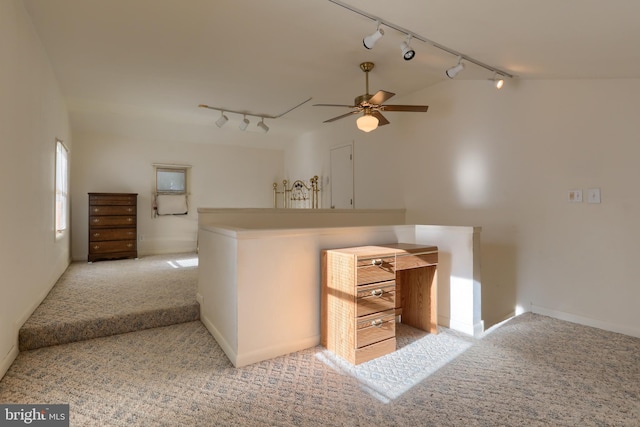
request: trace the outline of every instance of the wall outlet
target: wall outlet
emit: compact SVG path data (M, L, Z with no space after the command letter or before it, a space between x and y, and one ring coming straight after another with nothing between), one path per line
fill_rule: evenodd
M590 188L589 190L588 188L588 193L587 202L590 203L594 203L596 204L601 203L600 192L600 188Z
M582 201L582 190L569 190L568 195L568 202L575 203L581 203Z

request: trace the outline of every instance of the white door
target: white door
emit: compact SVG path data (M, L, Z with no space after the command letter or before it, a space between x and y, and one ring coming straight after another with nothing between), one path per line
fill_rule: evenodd
M354 208L354 196L353 161L352 144L331 149L330 154L331 200L331 209L350 209Z

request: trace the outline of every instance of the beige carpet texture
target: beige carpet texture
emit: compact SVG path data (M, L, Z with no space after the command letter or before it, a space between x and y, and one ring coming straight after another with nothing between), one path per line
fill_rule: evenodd
M398 324L398 351L354 367L319 346L241 368L234 368L211 335L198 320L22 351L0 383L0 403L69 403L71 426L530 426L640 426L640 339L533 314L526 313L503 323L478 339L441 327L437 336ZM126 279L123 265L146 271L145 262L174 263L180 258L160 256L148 259L112 261L81 266L93 268L95 279L84 278L85 288L107 286L105 275ZM104 306L120 307L128 299L121 294L137 285L131 281L114 292L103 292ZM173 268L175 281L191 287L196 266ZM153 267L139 281L154 281ZM55 287L50 296L64 298ZM189 258L183 255L180 262L188 266ZM54 312L75 310L59 306ZM60 283L76 280L63 276ZM170 274L165 271L157 275L167 278ZM110 272L99 273L101 265ZM91 292L73 288L74 293Z

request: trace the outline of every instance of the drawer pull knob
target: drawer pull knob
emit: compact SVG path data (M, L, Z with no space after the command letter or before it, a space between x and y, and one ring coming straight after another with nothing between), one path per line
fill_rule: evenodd
M381 327L383 323L384 323L382 319L376 319L371 322L371 325L375 327Z
M130 218L127 218L127 221L130 222L132 221L132 218L128 217Z
M93 248L96 250L100 248L98 245L95 245Z
M372 261L372 265L377 266L381 266L383 263L382 259L375 259L373 260Z
M128 208L128 212L132 212L132 208Z
M94 212L99 212L99 208L94 208Z
M131 248L131 247L134 245L130 243L126 245L128 246L127 247Z
M94 217L93 222L96 223L100 222L100 219L96 218L95 219Z
M93 236L95 237L99 237L100 235L100 233L94 233Z
M383 295L384 291L381 289L375 289L377 290L372 290L371 293L372 296L381 297Z

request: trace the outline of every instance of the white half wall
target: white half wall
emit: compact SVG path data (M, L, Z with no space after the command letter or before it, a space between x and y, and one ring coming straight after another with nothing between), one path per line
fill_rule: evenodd
M198 287L202 321L219 343L233 364L238 367L317 345L320 341L321 275L321 250L327 249L401 242L434 245L444 248L438 266L438 306L444 309L441 324L471 335L482 333L481 329L476 330L473 321L481 328L480 307L480 284L476 267L479 262L475 251L480 230L472 227L455 227L399 225L286 229L245 229L229 226L200 225L199 278ZM441 290L440 283L446 284Z

